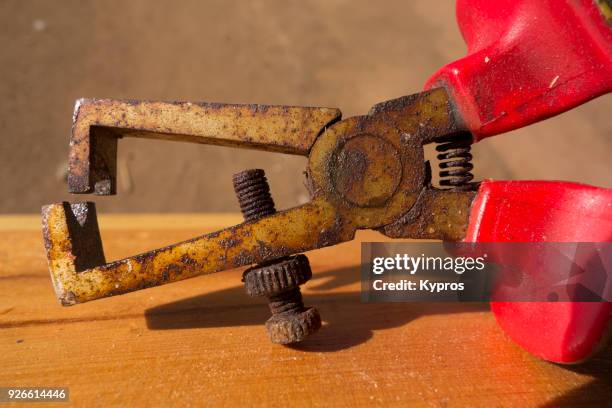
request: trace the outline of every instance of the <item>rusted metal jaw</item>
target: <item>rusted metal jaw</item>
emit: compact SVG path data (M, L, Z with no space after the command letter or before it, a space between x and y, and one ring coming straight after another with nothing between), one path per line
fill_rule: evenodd
M104 100L80 100L76 106L71 142L68 183L71 193L115 194L117 140L125 136L153 138L268 150L308 156L307 183L312 197L310 202L263 218L121 260L105 263L93 203L58 203L43 207L43 230L51 274L57 295L63 305L70 305L237 267L263 262L351 240L358 229L372 228L392 237L459 240L464 237L474 193L434 189L430 183L430 175L423 151L423 145L433 142L437 137L461 132L445 90L438 89L377 104L367 115L340 120L341 113L338 109L271 106L145 102Z

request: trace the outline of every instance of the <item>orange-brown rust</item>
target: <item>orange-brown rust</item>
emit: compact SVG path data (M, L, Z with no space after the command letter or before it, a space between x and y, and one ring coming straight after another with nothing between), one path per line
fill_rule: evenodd
M324 200L314 200L306 205L253 222L240 224L230 228L104 265L103 258L100 264L81 270L79 264L92 264L87 258L97 250L80 253L74 252L78 241L95 239L95 236L74 236L69 226L73 206L62 203L46 206L43 210L43 230L51 273L56 293L62 304L69 305L176 281L202 274L206 274L265 261L353 239L355 230L354 226L337 222L335 213ZM90 209L94 203L88 203Z
M469 210L476 195L475 191L459 191L424 189L412 209L394 223L387 225L380 231L389 237L398 238L431 239L441 239L447 241L460 241L464 239L469 221Z
M463 130L456 120L447 94L442 88L377 104L368 115L338 121L341 113L337 109L244 105L233 105L85 100L77 107L71 144L69 183L72 192L113 193L117 140L119 136L149 137L278 151L309 156L307 176L312 201L299 207L277 213L269 212L262 218L146 253L106 264L96 224L93 203L55 204L43 208L43 228L50 269L57 294L63 304L69 305L176 281L199 275L262 262L351 240L357 229L375 228L391 237L462 240L468 224L469 209L476 193L444 191L431 188L422 146L442 135L453 135Z
M390 122L401 133L407 137L418 139L423 144L431 142L438 136L452 134L462 130L463 126L457 119L450 99L446 91L441 87L424 92L405 96L377 104L370 111L369 115L382 117L386 122Z
M102 99L82 99L76 102L70 146L68 184L71 193L92 193L107 195L115 193L117 139L124 136L150 138L266 150L306 156L320 131L340 118L341 112L334 108L223 104L208 103L130 101Z

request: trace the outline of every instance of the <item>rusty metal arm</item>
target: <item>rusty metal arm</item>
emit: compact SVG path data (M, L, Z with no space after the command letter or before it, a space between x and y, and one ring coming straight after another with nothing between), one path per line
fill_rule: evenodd
M266 150L305 156L321 131L340 119L342 113L336 108L300 107L177 102L157 102L99 99L82 99L76 102L70 143L68 184L70 193L94 193L100 195L111 195L116 193L116 170L117 142L119 138L128 136Z
M106 194L114 193L117 140L122 135L261 149L308 156L307 183L313 199L307 204L186 241L106 264L93 203L59 203L43 207L43 231L51 275L57 296L65 306L238 267L274 260L290 255L351 240L357 229L373 228L391 237L461 240L465 234L471 204L475 194L469 191L451 191L432 188L424 157L423 145L435 141L442 135L452 135L463 130L455 118L454 110L443 88L394 99L374 106L369 114L339 121L340 111L336 109L261 106L88 100L77 105L71 142L69 184L71 192Z
M376 104L370 109L368 116L374 117L378 116L385 122L393 126L406 137L417 139L423 144L431 143L438 137L465 131L465 126L460 120L450 97L444 88L436 88L425 92L404 96Z
M356 227L340 219L331 204L320 197L306 204L253 222L247 222L216 232L117 261L105 263L96 217L95 206L90 202L73 204L65 203L51 204L43 208L43 233L52 279L57 296L61 303L66 306L164 284L200 275L271 260L313 249L332 245L353 239Z
M472 204L477 194L475 191L456 191L435 189L430 186L423 189L412 208L394 222L379 229L380 232L389 237L394 238L427 239L440 239L446 241L462 241L466 236Z

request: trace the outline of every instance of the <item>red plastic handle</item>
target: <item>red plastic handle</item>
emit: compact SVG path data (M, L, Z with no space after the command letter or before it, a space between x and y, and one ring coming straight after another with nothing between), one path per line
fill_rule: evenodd
M466 241L474 242L612 242L612 190L565 182L539 181L484 181L481 185L472 208ZM595 352L605 338L606 331L612 315L612 303L552 302L492 302L491 307L500 326L514 341L533 354L550 361L565 363L574 363L585 359Z
M426 89L443 86L451 93L461 119L477 140L524 126L563 112L605 93L612 91L612 31L593 0L457 0L457 17L460 29L468 47L468 56L443 67L427 81Z

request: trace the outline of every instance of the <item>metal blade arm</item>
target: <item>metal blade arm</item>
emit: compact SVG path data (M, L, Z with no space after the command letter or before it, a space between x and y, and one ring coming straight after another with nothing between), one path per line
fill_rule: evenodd
M315 199L307 204L252 222L240 224L220 231L131 257L105 264L93 203L70 204L66 203L52 204L43 208L43 230L51 274L56 294L61 303L66 306L181 280L192 277L279 258L313 249L332 245L353 239L356 228L349 223L340 220L330 204L322 199Z
M118 138L127 136L208 144L274 151L291 154L306 155L319 134L328 126L340 119L341 113L337 108L223 104L209 103L129 101L104 99L82 99L76 102L70 145L68 183L70 193L95 193L101 195L116 194L116 159Z

